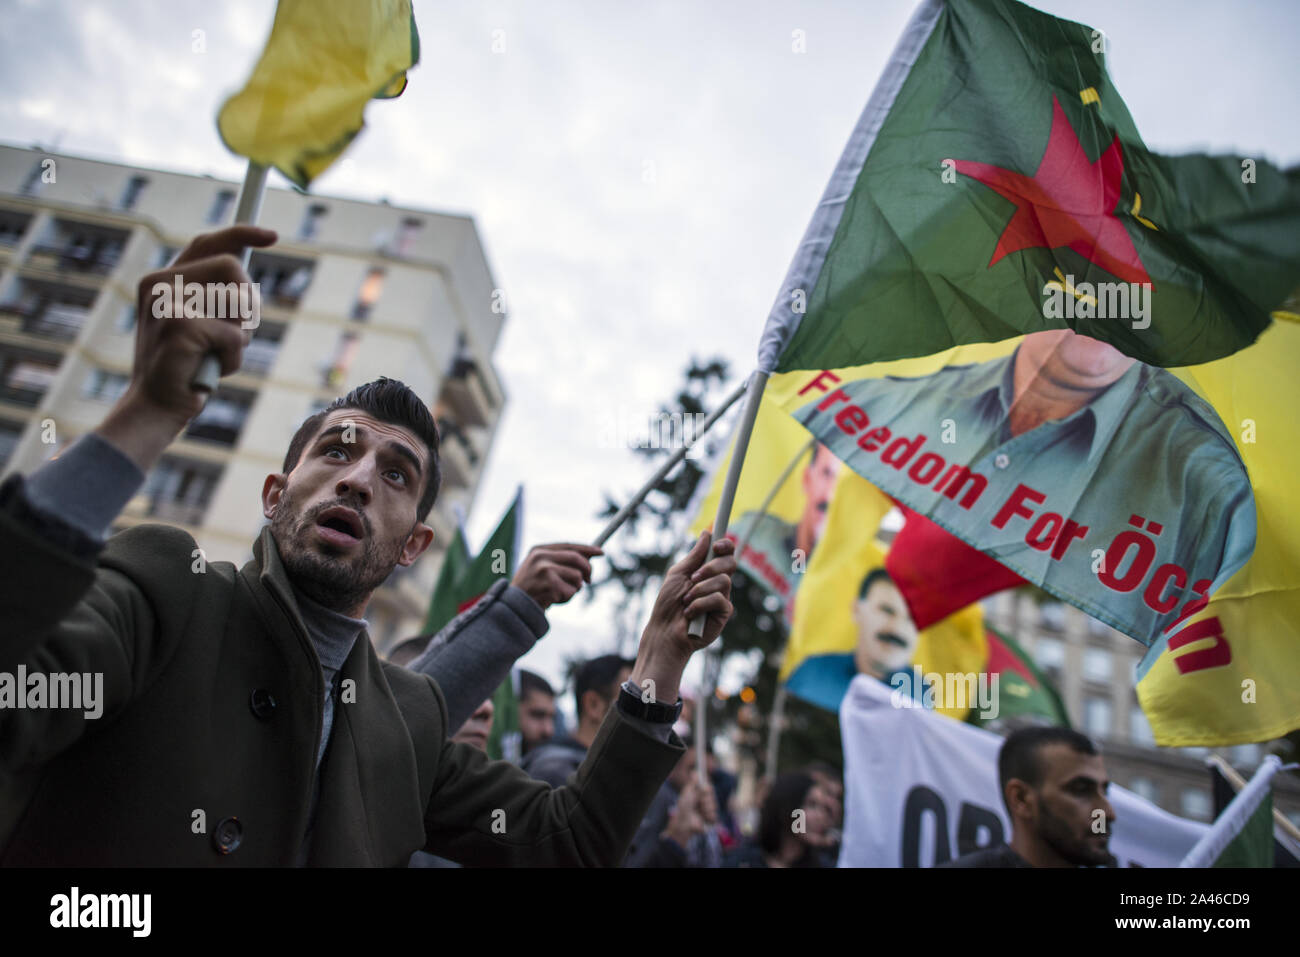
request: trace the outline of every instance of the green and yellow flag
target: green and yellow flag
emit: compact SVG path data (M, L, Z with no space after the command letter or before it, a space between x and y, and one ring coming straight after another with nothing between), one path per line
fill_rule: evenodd
M770 397L849 467L884 493L1022 577L1147 645L1137 690L1160 745L1224 745L1269 739L1300 726L1300 523L1288 499L1300 461L1291 420L1299 400L1300 327L1279 309L1300 282L1300 169L1281 170L1254 156L1161 156L1148 151L1107 73L1101 31L1045 15L1013 0L924 0L909 24L838 165L769 317L759 351Z
M277 169L304 190L316 176L327 169L362 129L364 108L370 99L400 96L406 85L406 72L419 61L419 41L410 0L280 0L267 46L243 89L225 102L218 115L218 130L228 148L256 163Z

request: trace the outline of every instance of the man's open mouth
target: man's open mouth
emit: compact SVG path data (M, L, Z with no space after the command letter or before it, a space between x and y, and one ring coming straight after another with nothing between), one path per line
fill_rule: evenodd
M892 633L879 633L878 638L882 643L893 644L905 650L908 646L904 639Z
M343 507L332 507L324 511L318 516L316 524L323 538L330 543L343 546L355 544L364 538L364 526L360 516L351 509Z

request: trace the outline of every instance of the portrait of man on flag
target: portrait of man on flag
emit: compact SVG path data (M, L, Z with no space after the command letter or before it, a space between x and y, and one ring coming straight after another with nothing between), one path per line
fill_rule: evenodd
M1066 329L1040 331L1003 345L1004 355L968 364L960 354L928 376L882 375L835 382L828 373L808 377L809 389L796 416L880 489L1050 590L1060 582L1078 594L1086 611L1128 633L1152 636L1176 619L1181 605L1173 595L1180 586L1214 590L1248 562L1256 541L1255 503L1246 467L1218 413L1173 373L1138 361L1111 345ZM1126 535L1141 534L1158 547L1161 560L1146 588L1130 587L1147 566L1140 545L1134 556L1095 554Z

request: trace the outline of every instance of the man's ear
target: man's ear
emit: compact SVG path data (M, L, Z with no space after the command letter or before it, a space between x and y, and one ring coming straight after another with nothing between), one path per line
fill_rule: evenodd
M287 483L287 475L277 473L266 476L262 492L263 515L268 519L273 519L276 510L283 496Z
M398 559L398 565L409 566L432 544L434 537L434 530L429 526L418 522L405 542L402 552Z
M577 717L580 723L584 714L600 715L603 713L601 709L609 703L594 689L589 689L582 695L581 702L582 709Z
M1013 778L1007 782L1004 799L1013 822L1018 818L1032 819L1034 815L1034 801L1032 789L1024 780Z

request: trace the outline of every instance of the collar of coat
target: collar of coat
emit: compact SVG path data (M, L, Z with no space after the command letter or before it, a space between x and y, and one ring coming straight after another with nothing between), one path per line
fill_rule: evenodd
M424 844L421 821L424 812L415 788L394 787L394 782L413 782L419 780L412 740L411 715L406 716L365 631L357 639L339 674L340 693L328 749L320 768L321 795L313 827L311 864L322 865L392 862L394 854L408 853ZM310 697L318 716L323 706L324 682L318 657L298 607L276 544L267 525L253 546L253 558L239 573L253 595L269 635L291 662L305 654L314 665L314 675L306 669L292 669L290 693ZM430 687L425 693L429 702L418 709L437 721L441 707ZM314 765L315 747L302 749L303 760ZM408 711L411 705L408 689L403 697ZM318 744L320 718L316 723Z

